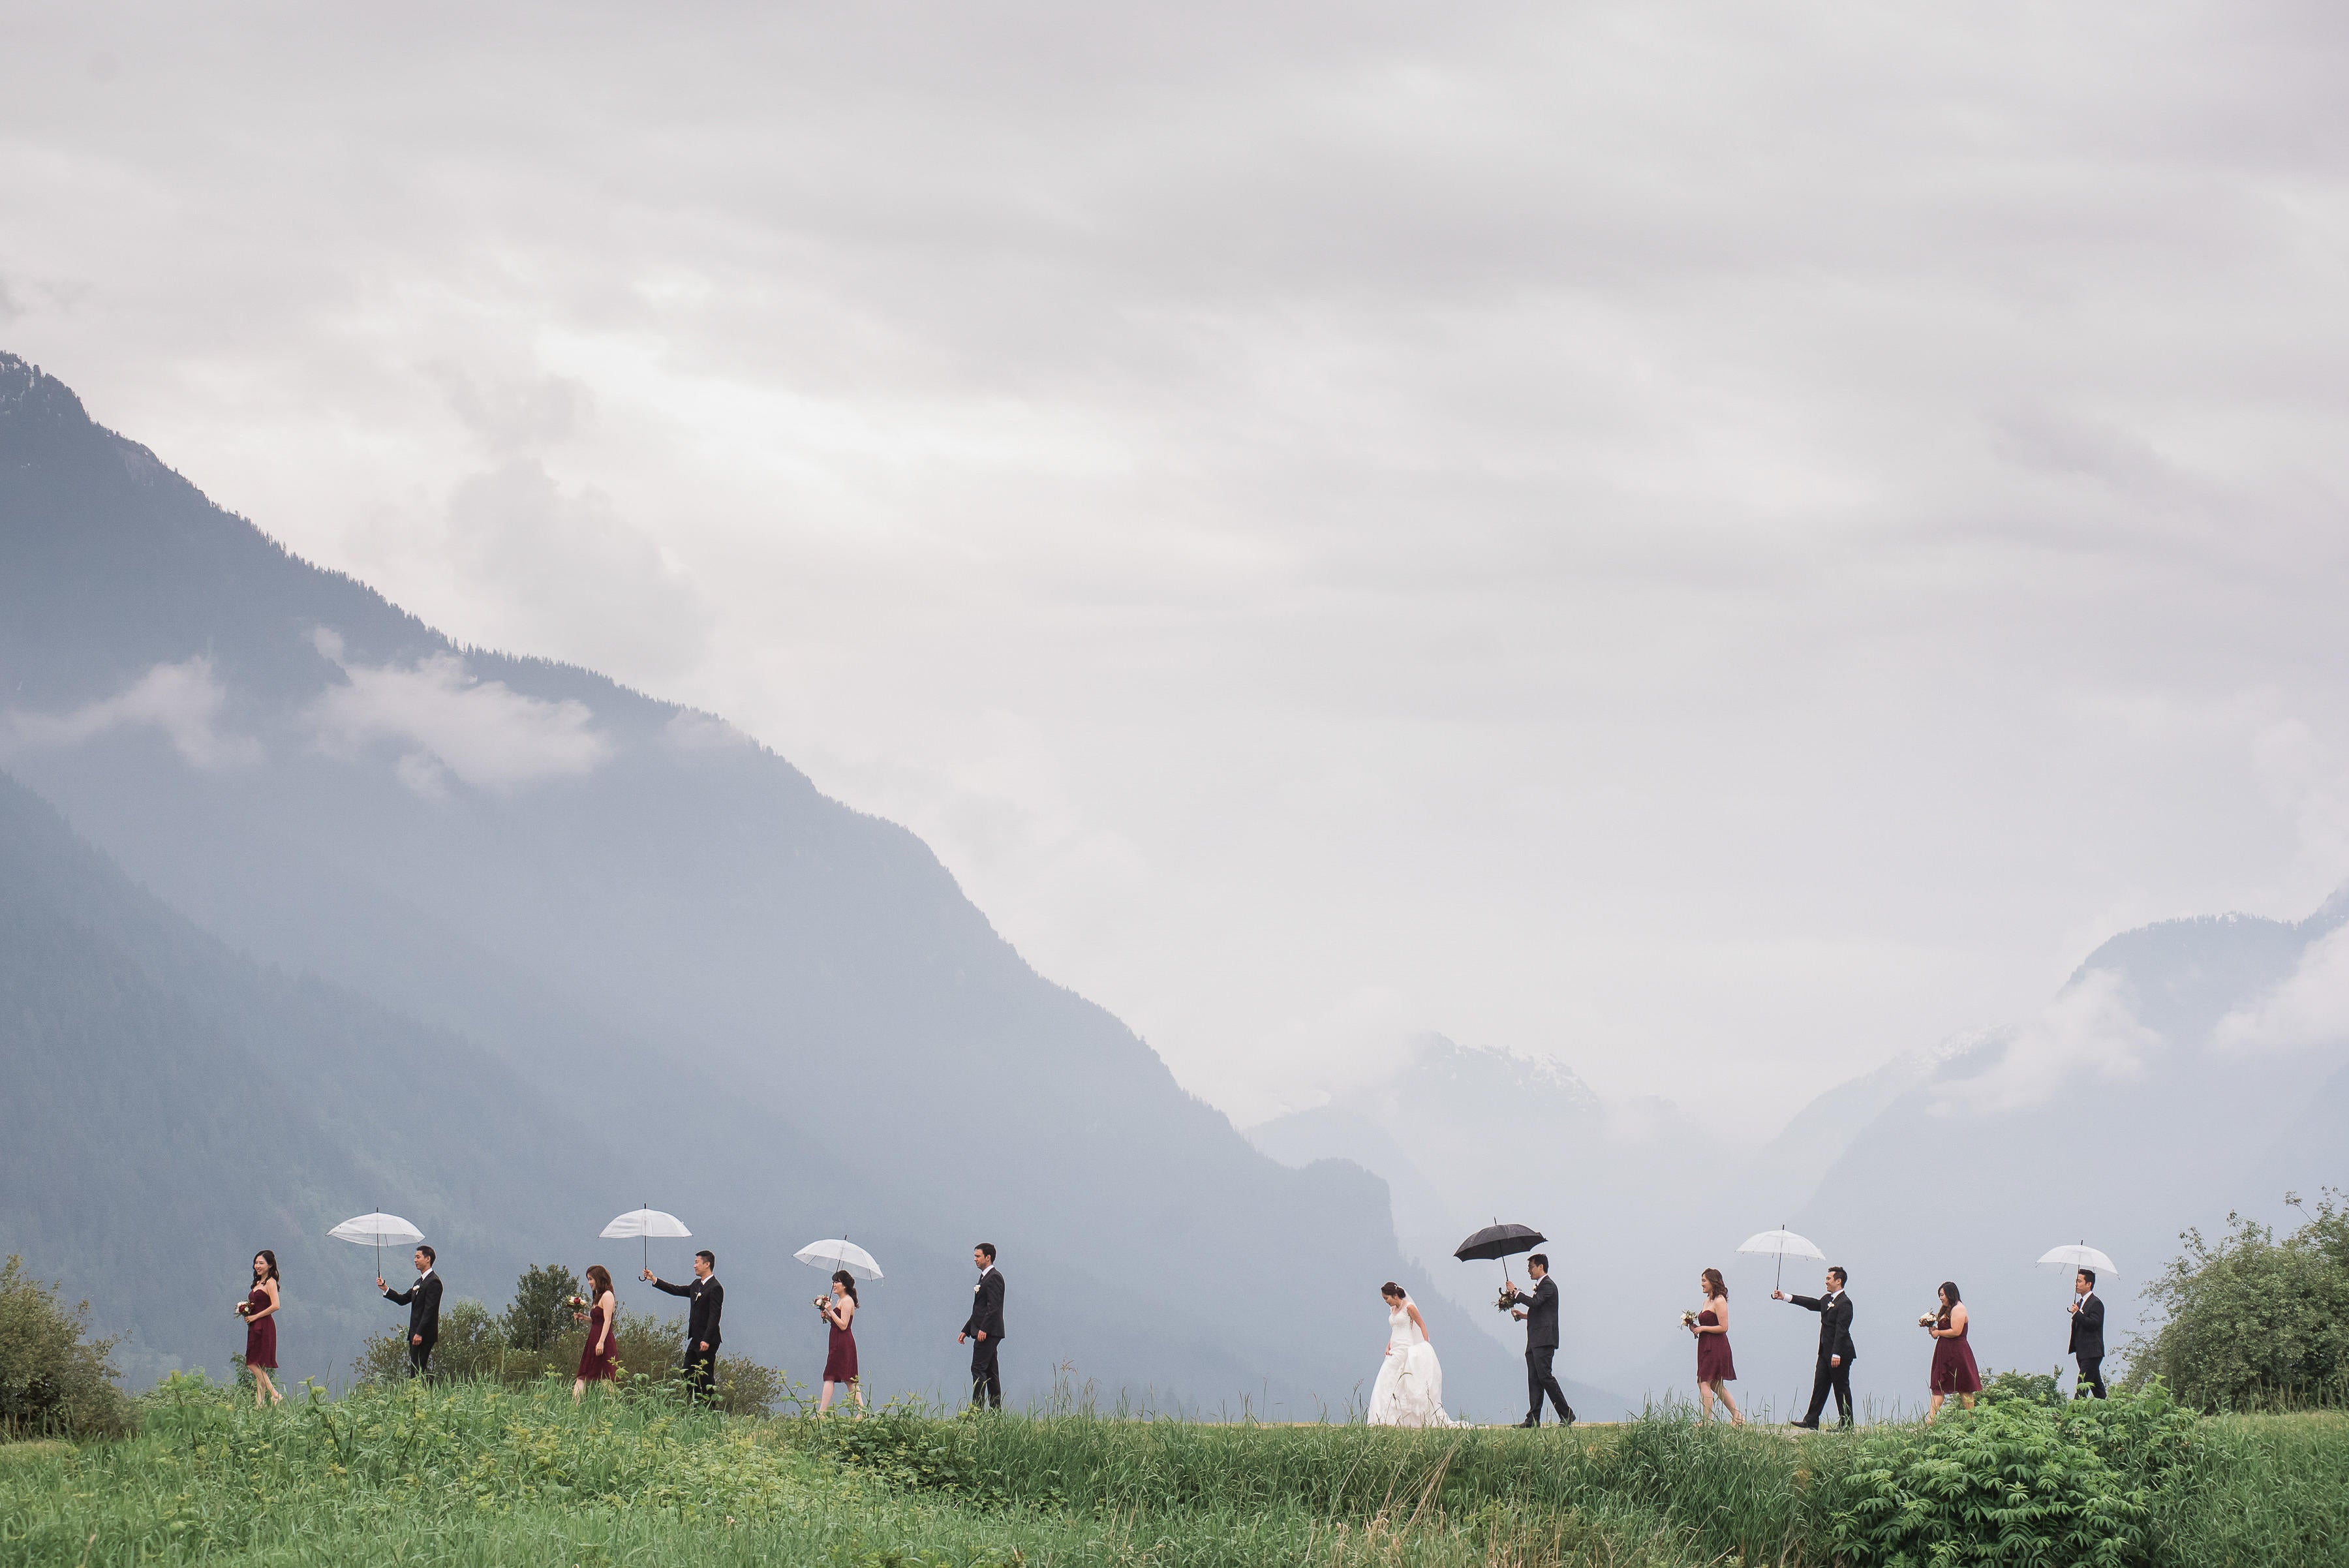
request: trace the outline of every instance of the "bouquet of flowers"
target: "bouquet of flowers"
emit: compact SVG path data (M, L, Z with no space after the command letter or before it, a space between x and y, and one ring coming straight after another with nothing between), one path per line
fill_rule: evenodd
M575 1311L585 1311L592 1304L580 1295L573 1294L564 1298L564 1306Z
M1697 1313L1692 1310L1685 1310L1680 1314L1680 1322L1683 1327L1692 1328L1697 1326L1698 1317Z
M1495 1304L1497 1310L1505 1314L1509 1312L1517 1304L1518 1292L1513 1283L1505 1283L1500 1289Z
M1937 1325L1939 1319L1939 1314L1935 1312L1929 1312L1920 1314L1918 1321L1920 1326L1930 1328Z

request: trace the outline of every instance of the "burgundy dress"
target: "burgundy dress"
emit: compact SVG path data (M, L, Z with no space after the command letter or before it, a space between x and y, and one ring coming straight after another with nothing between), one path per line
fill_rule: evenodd
M249 1368L277 1369L275 1314L254 1321L248 1315L245 1363ZM246 1302L248 1314L264 1311L269 1304L266 1292L257 1284Z
M1718 1334L1702 1334L1697 1336L1697 1379L1700 1385L1708 1385L1717 1381L1733 1381L1737 1376L1726 1332ZM1720 1320L1715 1313L1708 1309L1698 1314L1697 1323L1701 1327L1717 1325Z
M852 1329L843 1329L827 1320L829 1330L828 1352L821 1381L835 1383L855 1382L858 1377L857 1350Z
M615 1380L618 1370L616 1340L605 1334L605 1310L598 1303L591 1311L586 1339L584 1344L576 1376L588 1381ZM596 1348L600 1338L607 1346L599 1354Z
M1961 1332L1954 1337L1937 1337L1930 1372L1930 1392L1945 1395L1979 1393L1982 1386L1981 1377L1965 1334ZM1945 1330L1950 1326L1950 1314L1943 1312L1935 1325Z

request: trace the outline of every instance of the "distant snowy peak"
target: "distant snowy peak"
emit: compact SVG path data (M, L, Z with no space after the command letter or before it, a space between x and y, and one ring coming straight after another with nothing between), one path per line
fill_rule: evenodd
M1580 1116L1604 1114L1604 1106L1596 1093L1572 1071L1555 1061L1521 1055L1506 1050L1465 1047L1439 1033L1431 1033L1413 1037L1410 1060L1394 1080L1397 1087L1450 1085L1480 1093L1502 1093L1546 1102L1551 1109Z

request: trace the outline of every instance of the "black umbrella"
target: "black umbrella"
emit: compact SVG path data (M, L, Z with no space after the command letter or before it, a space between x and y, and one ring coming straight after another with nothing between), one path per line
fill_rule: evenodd
M1475 1232L1455 1250L1455 1258L1462 1261L1496 1260L1528 1252L1547 1240L1542 1232L1523 1225L1496 1223Z
M1496 1223L1473 1233L1455 1251L1455 1258L1461 1261L1499 1260L1530 1251L1547 1239L1540 1232L1527 1226ZM1505 1285L1509 1280L1505 1263Z

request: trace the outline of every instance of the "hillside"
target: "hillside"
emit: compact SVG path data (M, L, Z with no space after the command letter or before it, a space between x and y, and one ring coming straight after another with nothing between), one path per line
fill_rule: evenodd
M523 1187L573 1193L606 1213L650 1197L713 1241L730 1283L730 1345L802 1367L816 1353L804 1303L816 1281L788 1254L814 1235L851 1233L890 1266L859 1327L873 1374L887 1386L951 1387L971 1241L996 1241L1013 1292L1005 1369L1022 1394L1046 1386L1053 1369L1207 1404L1341 1405L1375 1373L1379 1281L1406 1274L1380 1182L1341 1164L1290 1171L1258 1153L1113 1016L1033 972L913 835L824 797L796 768L723 724L567 666L460 648L357 583L297 560L136 445L92 422L69 389L19 360L0 358L0 728L6 766L167 906L241 954L336 987L466 1043L535 1089L583 1137L567 1163L506 1132L536 1112L500 1105L486 1157L503 1162L478 1202L530 1211ZM1515 1403L1517 1376L1506 1355L1439 1314L1438 1336L1462 1345L1454 1385L1471 1401ZM42 1179L70 1185L89 1174L71 1158ZM356 1070L322 1054L303 1067L327 1075ZM567 1259L587 1236L546 1238Z
M415 1024L329 985L291 979L232 953L135 888L19 784L0 774L0 1073L10 1087L0 1102L0 1247L103 1304L100 1319L132 1334L117 1359L138 1383L178 1364L225 1368L243 1333L228 1311L242 1262L264 1246L277 1251L288 1291L280 1346L289 1382L336 1373L357 1338L396 1319L373 1291L374 1253L325 1237L334 1222L391 1199L448 1255L453 1290L502 1302L521 1269L554 1238L574 1239L601 1221L592 1202L557 1184L512 1182L517 1168L562 1169L587 1138L514 1073L453 1034ZM386 1255L386 1276L407 1273L404 1251Z

